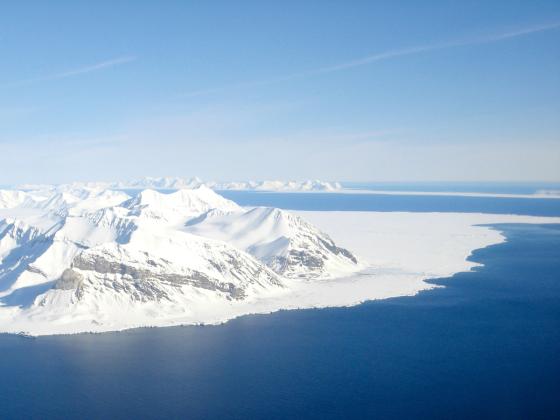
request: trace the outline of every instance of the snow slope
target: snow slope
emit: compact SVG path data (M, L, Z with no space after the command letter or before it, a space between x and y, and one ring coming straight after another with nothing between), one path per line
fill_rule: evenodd
M219 239L233 244L249 253L262 261L276 272L290 278L310 278L338 276L356 271L356 267L359 267L357 259L347 250L336 246L330 237L323 233L300 217L276 208L255 208L245 212L234 212L227 214L206 213L202 219L187 224L185 230L197 235Z
M21 191L9 190L0 190L0 209L6 209L15 207L23 203L27 197L27 194Z

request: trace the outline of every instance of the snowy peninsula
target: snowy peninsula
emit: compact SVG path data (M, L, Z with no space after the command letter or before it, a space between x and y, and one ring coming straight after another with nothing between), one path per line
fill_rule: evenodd
M466 261L472 250L504 241L500 232L479 224L510 222L539 223L560 222L559 218L473 214L342 212L290 212L273 208L242 208L203 185L166 194L147 189L131 196L124 192L95 186L67 185L30 191L0 190L0 332L39 335L113 331L137 327L220 323L241 315L289 309L353 305L367 300L414 294L433 287L425 279L444 276L471 269L476 264Z

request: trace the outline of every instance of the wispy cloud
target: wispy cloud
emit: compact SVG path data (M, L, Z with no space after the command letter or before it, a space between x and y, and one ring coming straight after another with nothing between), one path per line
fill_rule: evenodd
M48 78L50 79L60 79L97 71L108 68L117 66L131 62L136 60L137 58L133 56L126 56L98 63L88 66L80 68L67 71L54 75Z
M134 56L123 56L78 68L68 70L57 73L39 77L27 79L1 84L0 83L0 88L4 88L24 86L41 82L64 79L84 74L95 72L129 63L138 59Z
M205 95L235 89L256 87L274 84L292 80L305 78L321 74L337 72L371 64L376 62L388 60L400 57L419 54L434 51L465 46L487 44L499 42L536 33L555 30L560 28L560 22L543 24L526 27L517 30L461 39L457 39L449 41L414 46L386 51L370 55L357 59L343 62L329 66L322 67L302 72L265 80L244 82L236 84L225 86L190 92L183 96L190 97Z
M363 57L363 58L317 69L308 72L309 75L316 74L333 72L343 70L393 58L444 49L473 45L477 45L493 43L528 35L539 32L548 31L560 28L560 22L533 26L520 29L515 31L505 32L489 35L449 41L445 42L422 45L388 51Z

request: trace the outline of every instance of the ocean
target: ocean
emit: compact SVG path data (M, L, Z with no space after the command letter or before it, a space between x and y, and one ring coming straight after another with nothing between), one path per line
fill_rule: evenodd
M392 212L397 211L420 212L456 212L479 213L531 215L536 216L560 216L560 198L525 198L495 197L407 195L364 194L304 192L286 193L251 191L217 191L223 196L234 201L243 206L267 206L295 210L320 211L375 211Z

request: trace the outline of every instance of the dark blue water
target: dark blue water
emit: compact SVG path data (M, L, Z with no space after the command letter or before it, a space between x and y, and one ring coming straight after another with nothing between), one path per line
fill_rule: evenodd
M119 333L28 339L12 336L0 336L0 418L257 418L261 419L300 418L501 418L505 419L558 418L560 407L560 225L502 225L510 242L476 251L471 259L486 264L480 270L434 281L447 287L415 296L368 303L353 308L295 311L241 318L217 327L196 327L143 329Z
M296 210L325 211L373 211L456 212L529 215L542 216L560 216L560 199L508 198L456 196L429 196L366 194L332 193L281 193L250 191L218 191L221 195L238 203L243 206L268 206Z

